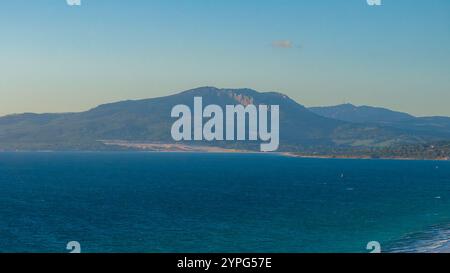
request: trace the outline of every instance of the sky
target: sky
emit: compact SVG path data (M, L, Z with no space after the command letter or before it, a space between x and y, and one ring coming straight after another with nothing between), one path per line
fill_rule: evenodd
M201 86L215 86L221 88L251 88L260 91L276 91L286 94L301 104L308 106L329 105L348 103L386 107L420 116L431 115L450 115L450 0L382 0L382 6L369 6L365 0L87 0L81 0L81 6L68 6L65 0L2 0L0 8L0 115L27 112L65 112L84 111L100 104L122 100L158 97Z

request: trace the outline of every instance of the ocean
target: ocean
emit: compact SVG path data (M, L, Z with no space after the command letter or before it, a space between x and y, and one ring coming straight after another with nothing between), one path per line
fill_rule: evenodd
M0 252L68 252L66 246L69 241L80 242L82 252L92 253L103 252L111 253L124 252L164 253L171 252L254 252L287 253L369 252L366 248L368 241L379 241L383 252L434 252L447 251L450 239L450 161L438 161L319 159L298 158L269 154L103 152L99 153L0 153Z

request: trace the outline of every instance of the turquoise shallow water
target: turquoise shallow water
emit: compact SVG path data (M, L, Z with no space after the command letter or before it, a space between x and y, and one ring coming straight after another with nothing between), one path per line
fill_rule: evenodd
M67 241L80 241L83 252L367 252L366 245L368 241L380 241L383 251L434 251L445 245L450 237L450 162L421 161L307 159L286 157L274 155L238 154L140 153L0 153L0 252L66 252Z

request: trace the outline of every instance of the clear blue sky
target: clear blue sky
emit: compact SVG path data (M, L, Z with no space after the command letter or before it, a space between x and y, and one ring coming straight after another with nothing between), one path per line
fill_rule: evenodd
M3 0L0 9L0 115L23 112L52 112L85 110L102 103L126 99L157 97L200 86L234 87L247 87L263 91L279 91L308 106L339 104L344 102L388 107L418 115L450 115L450 0L384 0L381 7L370 7L364 0L83 0L81 7L69 7L64 0Z

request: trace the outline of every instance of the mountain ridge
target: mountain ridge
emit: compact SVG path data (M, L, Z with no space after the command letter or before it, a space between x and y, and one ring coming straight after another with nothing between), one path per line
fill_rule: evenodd
M259 92L250 88L234 89L207 87L200 87L163 97L135 100L128 100L103 104L85 111L72 113L34 114L29 113L12 115L0 117L0 150L109 150L118 148L105 145L99 140L114 141L173 143L169 132L174 120L170 115L172 107L179 104L184 104L192 107L194 96L202 96L204 105L215 104L222 106L240 104L253 104L280 105L280 151L287 151L294 152L298 151L329 150L335 147L382 147L402 143L406 144L440 140L442 136L437 137L426 131L415 131L411 132L403 128L390 127L380 124L350 122L320 115L293 100L286 95L276 92ZM234 149L255 149L255 143L234 142L230 143L216 142L202 142L201 145L212 145L228 147Z
M432 132L436 136L450 136L450 117L438 116L418 117L407 113L396 111L381 107L365 106L367 105L357 106L350 104L340 104L342 105L315 107L307 108L317 114L326 117L349 122L358 123L369 123L377 125L393 127L394 128L415 132Z

